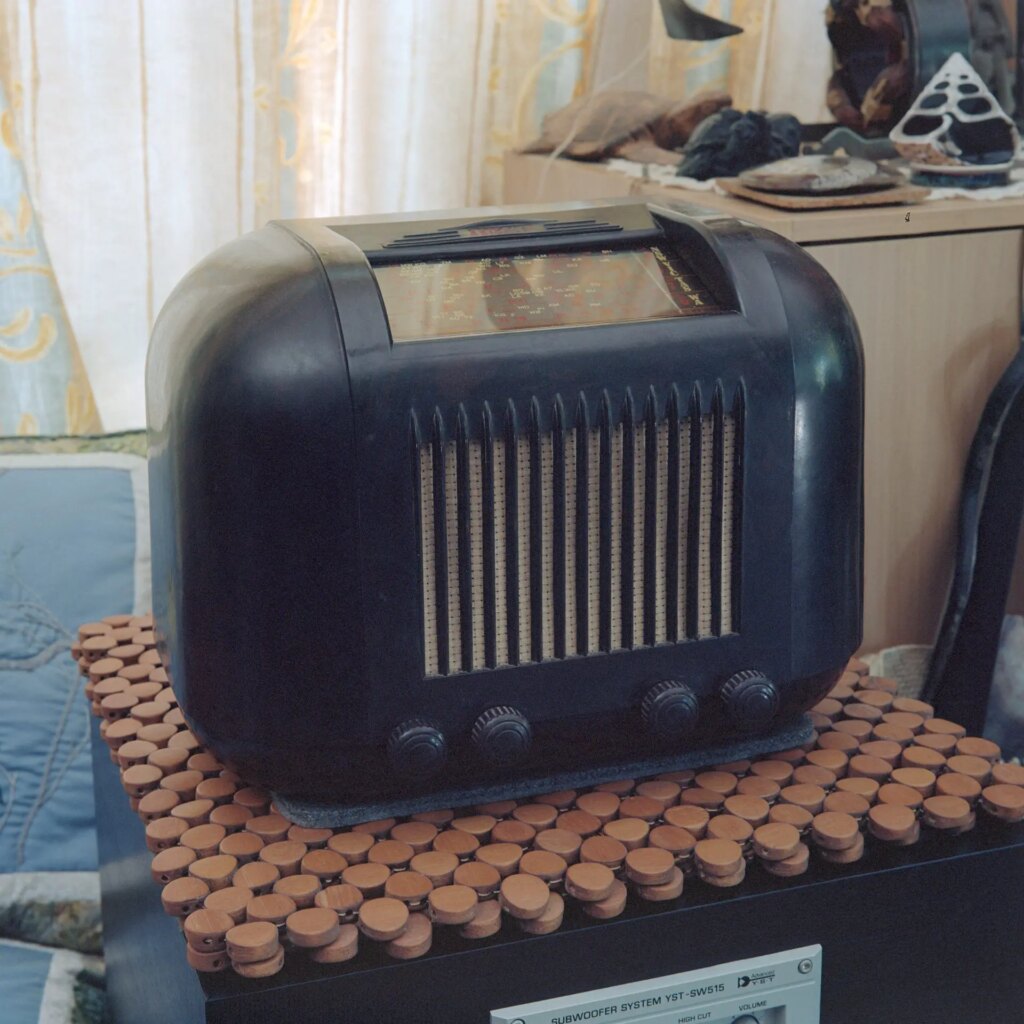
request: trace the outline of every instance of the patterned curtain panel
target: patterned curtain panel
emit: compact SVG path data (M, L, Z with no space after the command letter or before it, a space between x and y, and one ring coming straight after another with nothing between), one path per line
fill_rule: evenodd
M219 245L274 218L452 207L500 201L501 156L508 147L535 134L540 116L586 88L586 70L601 0L73 0L6 0L0 6L0 61L25 98L15 115L32 191L43 218L54 265L107 429L135 428L144 422L143 367L151 325L170 289L193 264Z
M69 323L29 193L15 131L15 115L0 82L0 435L14 435L99 433L101 426L90 387Z

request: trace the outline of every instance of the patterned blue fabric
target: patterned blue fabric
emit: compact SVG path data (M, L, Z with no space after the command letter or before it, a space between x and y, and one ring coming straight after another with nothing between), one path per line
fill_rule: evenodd
M0 942L0 992L3 998L2 1019L6 1024L35 1024L39 1019L43 993L53 955L52 951L37 947L29 947Z
M0 872L94 870L96 862L87 705L81 694L82 680L69 656L69 645L77 625L107 614L132 610L135 598L136 519L131 474L127 470L91 468L9 468L17 459L0 460Z

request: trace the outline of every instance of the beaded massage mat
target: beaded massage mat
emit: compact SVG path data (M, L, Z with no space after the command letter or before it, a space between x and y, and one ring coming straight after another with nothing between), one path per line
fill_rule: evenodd
M281 970L287 955L331 964L357 958L361 944L380 944L392 958L411 959L429 952L435 928L455 930L467 946L507 928L538 936L559 929L569 905L597 920L617 917L631 901L680 901L692 886L740 887L749 871L763 871L782 878L804 874L812 857L837 866L857 862L869 843L907 846L918 841L922 827L954 835L974 828L978 811L1008 824L1024 820L1024 766L1002 762L998 746L940 718L924 702L895 696L896 682L867 674L867 665L854 659L831 693L810 712L816 731L811 742L763 758L604 784L585 792L567 791L461 809L440 809L403 819L371 821L343 830L295 826L273 807L270 796L218 762L188 729L156 650L151 618L120 615L82 626L73 648L91 705L132 807L144 823L155 883L162 886L162 905L182 926L184 955L197 972L232 970L247 978L269 977Z

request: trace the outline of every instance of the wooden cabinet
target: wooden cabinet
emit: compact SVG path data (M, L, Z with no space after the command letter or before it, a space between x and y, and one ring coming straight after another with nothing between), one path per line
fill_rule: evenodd
M769 228L804 246L832 275L850 300L863 338L866 370L864 650L904 643L932 643L938 626L951 577L962 469L986 397L1019 345L1024 257L1024 199L998 201L950 200L907 207L883 207L793 213L713 193L690 192L618 174L598 165L514 154L506 157L505 200L509 203L531 203L641 195L711 207ZM1019 564L1010 608L1024 608ZM1007 558L1013 557L1014 538L1007 538Z

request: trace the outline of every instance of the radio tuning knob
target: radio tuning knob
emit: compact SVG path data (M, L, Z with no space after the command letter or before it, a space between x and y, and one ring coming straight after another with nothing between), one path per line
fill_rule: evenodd
M504 766L512 765L526 756L532 744L532 729L526 717L515 708L507 706L497 706L484 711L477 719L472 729L471 739L483 757L495 765Z
M736 727L745 732L755 732L763 730L773 721L779 710L780 700L776 686L762 672L746 670L735 674L722 684L719 695L728 716Z
M396 771L405 776L424 778L436 774L443 766L447 758L447 743L443 732L431 721L414 717L398 725L391 733L387 742L388 756Z
M652 735L665 740L680 738L690 733L696 727L700 710L698 698L689 686L676 680L663 680L650 688L645 695L641 704L641 716L645 726Z

